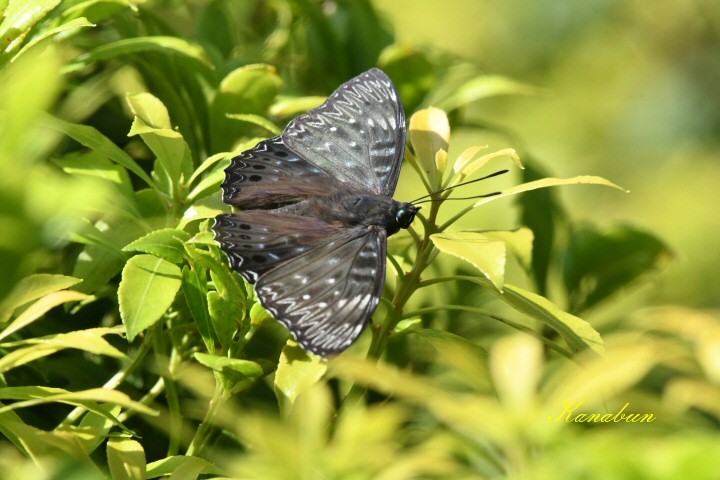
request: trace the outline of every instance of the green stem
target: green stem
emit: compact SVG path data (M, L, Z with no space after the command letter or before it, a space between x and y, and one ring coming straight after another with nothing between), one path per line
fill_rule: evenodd
M214 393L208 405L208 409L191 442L186 453L187 456L199 456L207 444L213 432L214 420L220 408L224 403L224 398L223 389L219 380L216 376L216 384Z
M163 323L158 323L152 330L153 340L157 364L164 383L170 419L169 426L169 435L168 456L176 455L179 451L179 447L182 424L182 416L177 389L172 377L171 368L171 363L173 359L173 351L170 356L166 353L167 347L162 329Z

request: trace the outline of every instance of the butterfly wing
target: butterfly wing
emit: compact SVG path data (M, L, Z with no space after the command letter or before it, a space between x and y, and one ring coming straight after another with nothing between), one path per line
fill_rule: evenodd
M246 209L269 209L296 202L302 199L326 193L328 187L339 183L324 171L306 160L286 146L282 138L278 136L258 143L255 147L233 158L229 167L225 170L226 176L222 186L224 203L242 207Z
M379 195L392 196L396 186L405 147L405 114L397 91L389 77L382 70L372 69L342 84L323 105L291 121L281 136L287 147L343 183L357 190L365 190Z
M262 304L273 316L287 327L304 349L323 357L343 351L358 337L370 319L378 304L385 278L386 235L384 231L355 228L343 230L320 246L294 258L261 276L256 285L256 291Z
M227 255L231 268L239 273L250 283L254 283L266 272L288 261L292 258L315 248L340 232L340 228L311 217L282 214L275 211L251 210L218 215L214 226L215 238L220 244L222 251Z

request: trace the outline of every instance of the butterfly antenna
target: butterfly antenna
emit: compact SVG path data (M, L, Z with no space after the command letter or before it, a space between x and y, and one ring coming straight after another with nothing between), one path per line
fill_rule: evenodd
M468 181L442 189L420 197L410 202L412 204L424 203L430 201L439 201L443 199L437 199L423 200L437 194L463 186L471 184L507 173L510 170L506 169L505 170L501 170L480 178ZM494 193L477 196L453 199L454 200L464 200L477 198L481 198L498 195L501 192L492 192Z

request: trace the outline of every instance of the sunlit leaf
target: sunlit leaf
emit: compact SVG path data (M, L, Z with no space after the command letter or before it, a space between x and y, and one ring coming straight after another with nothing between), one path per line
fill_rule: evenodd
M506 247L504 242L492 239L481 233L471 232L447 232L431 235L430 238L439 251L458 257L471 264L487 277L498 290L503 289L506 258Z
M62 290L50 293L40 298L21 314L0 333L0 340L5 338L39 319L50 310L65 303L81 301L90 297L88 295L74 291Z
M435 163L435 157L440 150L447 151L450 137L450 126L445 112L436 108L429 108L417 112L410 118L409 127L410 139L416 159L426 175L430 180L430 184L435 188L439 186L440 176Z
M114 437L109 440L106 447L108 464L111 476L113 480L145 480L145 467L146 463L144 450L141 444L137 441L133 439L125 437Z
M150 479L172 475L176 471L187 464L201 469L196 474L221 475L225 473L216 465L200 457L188 456L171 456L148 464L147 469L146 478Z
M490 370L492 374L493 381L499 396L503 403L514 409L524 409L531 406L541 380L544 366L542 344L531 336L518 334L499 339L493 346L490 357Z
M254 383L265 374L262 366L255 362L248 360L232 358L196 352L193 357L200 363L210 368L218 374L228 395L237 393L246 389Z
M546 178L526 183L506 189L499 194L494 196L482 199L475 203L472 207L477 207L498 199L541 188L564 185L578 185L582 184L601 185L611 187L625 192L623 188L601 177L584 175L565 179L551 178Z
M150 36L142 37L126 38L101 45L90 52L79 56L76 60L77 66L91 64L95 62L123 55L132 54L142 52L155 52L179 55L194 60L207 67L211 67L212 65L205 52L201 46L178 37L164 36Z
M157 322L171 305L181 285L181 271L179 267L153 255L136 255L129 260L123 269L122 276L118 291L118 299L121 317L127 332L128 340L132 341L137 335Z
M184 231L170 228L156 230L134 241L123 248L123 251L130 252L141 252L151 254L173 263L180 264L184 258L184 242L190 241L191 235Z
M54 274L38 273L26 277L20 280L2 302L0 305L0 324L8 320L15 309L29 302L54 292L68 288L79 283L81 279L69 276Z
M327 363L321 358L307 353L294 342L288 342L283 349L275 376L275 387L291 404L294 403L298 396L307 390L321 379L327 370Z

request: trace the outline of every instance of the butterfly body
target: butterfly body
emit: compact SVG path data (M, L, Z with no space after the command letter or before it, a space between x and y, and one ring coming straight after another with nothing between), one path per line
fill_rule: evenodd
M240 212L218 215L214 228L216 237L232 268L253 284L260 301L271 314L288 328L303 348L321 356L339 353L350 345L360 334L377 307L384 283L387 237L410 225L420 207L392 199L405 147L405 116L397 91L385 73L373 68L341 85L323 105L291 121L281 135L261 142L232 159L222 186L224 202L243 208Z

